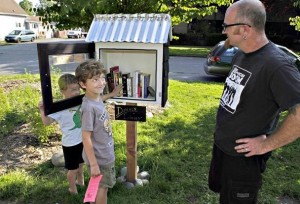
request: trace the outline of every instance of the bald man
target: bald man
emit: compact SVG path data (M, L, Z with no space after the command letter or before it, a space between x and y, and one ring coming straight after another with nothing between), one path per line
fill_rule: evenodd
M239 47L239 51L233 59L231 71L226 79L223 93L221 97L216 119L216 124L212 157L209 175L209 186L211 190L220 194L220 204L253 204L257 202L257 195L262 183L262 174L265 170L267 161L274 149L281 147L298 139L300 135L300 75L292 59L266 38L265 32L266 14L265 8L260 0L241 0L234 3L227 9L223 25L223 34L227 35L226 45ZM281 126L277 130L278 119L281 112L286 110L290 111Z

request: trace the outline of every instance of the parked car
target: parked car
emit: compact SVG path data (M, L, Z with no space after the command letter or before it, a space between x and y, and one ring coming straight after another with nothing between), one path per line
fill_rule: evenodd
M207 56L207 60L205 64L204 65L204 69L206 73L206 74L210 75L223 76L227 76L229 73L231 68L231 64L233 57L239 49L236 47L228 48L227 50L224 46L224 42L226 41L221 41L211 49ZM286 47L280 45L276 45L288 55L294 59L295 63L298 68L299 71L300 69L300 59L298 55Z
M78 38L85 37L87 36L87 32L86 32L82 29L81 28L77 29L69 30L67 33L68 38Z
M31 30L14 30L11 32L6 36L5 37L5 41L8 42L19 42L17 43L24 41L29 41L33 42L37 37L35 33Z

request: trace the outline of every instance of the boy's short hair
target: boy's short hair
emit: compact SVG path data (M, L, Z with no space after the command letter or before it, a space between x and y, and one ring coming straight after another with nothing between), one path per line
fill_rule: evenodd
M66 87L71 84L78 84L78 82L76 78L73 74L64 74L60 76L58 82L58 83L60 90L65 90L69 87Z
M103 65L101 62L94 60L87 60L79 65L76 69L75 72L76 80L77 78L78 82L82 82L84 83L88 80L86 79L90 79L95 76L102 74L106 74L106 70L105 70Z

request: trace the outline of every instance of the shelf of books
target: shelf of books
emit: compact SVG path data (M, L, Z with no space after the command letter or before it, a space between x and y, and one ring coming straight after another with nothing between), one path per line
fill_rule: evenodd
M149 44L141 43L139 48L139 43L133 43L136 45L132 47L132 43L116 43L113 45L109 43L100 44L98 49L95 49L100 53L95 53L97 54L107 70L107 85L104 93L111 92L117 85L122 84L123 86L122 96L109 99L113 101L136 103L161 103L162 87L162 74L163 64L162 62L163 50L161 45ZM116 44L120 44L117 48Z

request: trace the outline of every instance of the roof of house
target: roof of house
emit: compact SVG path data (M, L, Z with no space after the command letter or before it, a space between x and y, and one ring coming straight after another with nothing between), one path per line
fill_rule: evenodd
M86 40L88 42L130 42L153 43L166 43L172 38L172 34L171 17L169 14L147 14L115 14L95 15L94 19L90 27Z
M20 7L20 5L14 0L1 0L0 9L0 14L10 15L27 16L29 15Z
M40 16L27 16L26 21L27 22L32 22L37 23L42 22L40 20Z

